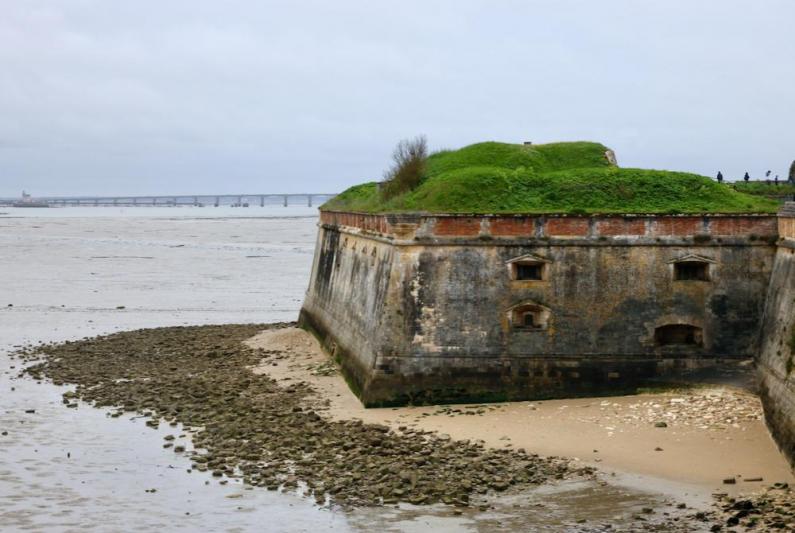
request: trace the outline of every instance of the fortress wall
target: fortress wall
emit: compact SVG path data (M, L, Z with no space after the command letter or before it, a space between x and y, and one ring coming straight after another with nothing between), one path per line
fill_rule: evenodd
M759 323L775 251L776 218L768 216L625 216L559 217L375 215L323 212L313 274L301 317L302 324L315 330L331 351L337 350L346 373L367 405L424 401L551 397L628 390L649 378L682 375L720 360L750 358L757 349ZM698 346L659 346L654 330L670 324L686 324L699 329ZM674 281L674 261L692 256L709 262L710 281ZM512 280L510 260L526 256L546 264L544 280ZM543 329L516 328L514 310L529 305L549 318Z
M768 424L775 439L791 463L795 467L795 380L793 346L793 322L795 322L795 204L786 204L779 216L779 230L781 239L777 247L764 315L758 364L760 379L760 389Z
M382 321L388 304L386 294L393 264L394 248L386 244L336 229L328 229L320 227L310 282L298 321L318 336L325 349L341 363L350 382L356 388L365 387L384 338L380 333Z

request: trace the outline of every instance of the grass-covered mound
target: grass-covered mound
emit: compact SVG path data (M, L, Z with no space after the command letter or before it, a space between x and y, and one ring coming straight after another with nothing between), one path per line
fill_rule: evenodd
M771 197L780 197L795 194L795 185L786 181L780 181L777 186L773 180L769 183L757 181L747 182L739 181L731 184L734 189L746 194Z
M627 168L619 168L609 163L605 155L608 148L598 143L584 142L557 143L542 145L520 145L492 142L469 145L458 150L437 152L427 158L423 177L417 187L387 199L375 181L352 187L323 205L320 209L368 212L508 213L553 213L576 214L605 213L736 213L776 212L777 203L769 199L743 194L703 176L689 173Z

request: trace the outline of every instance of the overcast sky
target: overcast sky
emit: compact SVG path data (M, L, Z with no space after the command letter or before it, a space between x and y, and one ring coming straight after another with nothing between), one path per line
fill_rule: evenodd
M483 140L524 141L597 140L615 149L620 165L693 171L713 176L718 169L732 179L747 170L756 178L769 169L785 177L795 154L795 0L664 0L381 1L25 0L0 0L0 196L18 195L24 187L36 195L333 192L365 180L379 179L397 140L424 133L433 149L452 148Z

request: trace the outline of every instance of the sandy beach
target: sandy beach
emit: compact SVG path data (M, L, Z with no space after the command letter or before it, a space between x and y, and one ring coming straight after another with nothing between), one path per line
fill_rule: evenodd
M713 492L722 491L734 495L751 492L773 482L794 482L793 476L766 429L759 400L751 393L737 388L708 386L674 392L628 396L491 404L365 409L338 374L312 335L297 328L263 332L246 343L250 346L283 352L284 358L273 357L255 369L285 383L309 382L317 392L314 405L336 419L361 419L365 422L414 427L441 432L458 439L483 440L488 446L523 448L542 454L570 457L620 476L624 482L675 494L685 494L705 502ZM726 478L735 478L736 484L722 483Z

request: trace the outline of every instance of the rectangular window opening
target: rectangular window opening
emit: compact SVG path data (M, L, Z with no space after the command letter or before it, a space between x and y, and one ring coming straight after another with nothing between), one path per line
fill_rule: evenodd
M543 264L516 264L516 280L543 280Z
M674 279L678 281L709 281L709 264L705 262L693 261L685 261L674 264Z

